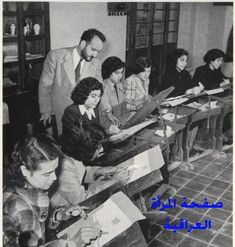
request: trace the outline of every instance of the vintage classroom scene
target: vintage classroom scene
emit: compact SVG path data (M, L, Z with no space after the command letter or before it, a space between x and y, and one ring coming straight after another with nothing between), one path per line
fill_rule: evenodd
M150 1L127 2L31 1L2 1L2 207L2 234L1 243L3 247L197 247L233 247L233 45L233 1L193 2Z

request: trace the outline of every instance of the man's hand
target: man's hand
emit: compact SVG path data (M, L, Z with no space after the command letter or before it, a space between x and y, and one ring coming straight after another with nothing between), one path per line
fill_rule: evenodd
M84 226L86 227L82 227L76 235L75 235L72 240L74 244L75 242L75 246L80 247L84 247L89 244L90 244L92 240L95 240L101 236L102 232L100 229L90 226Z
M47 123L51 124L51 113L41 113L41 116L40 121L43 121L43 124L46 126Z

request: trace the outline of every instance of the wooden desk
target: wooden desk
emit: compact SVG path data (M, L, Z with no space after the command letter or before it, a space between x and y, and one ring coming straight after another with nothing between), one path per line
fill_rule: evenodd
M223 136L222 138L223 131L223 127L224 119L226 115L233 112L233 97L232 92L229 92L220 96L212 96L212 99L218 101L218 104L221 108L221 113L217 119L216 128L216 150L220 151L222 150L223 142Z
M221 107L218 107L214 108L208 108L208 109L204 111L198 110L196 112L189 116L188 121L186 127L186 131L184 136L185 140L184 139L185 147L184 145L185 152L185 156L184 160L188 162L189 156L189 148L187 144L188 142L189 135L189 131L193 123L208 119L209 123L208 128L208 138L206 143L204 144L203 149L215 149L216 145L216 140L215 135L217 118L221 112ZM205 96L198 99L198 102L204 104L208 102L208 96ZM203 132L201 135L204 139L205 137L205 130L200 130L199 128L199 132ZM197 137L198 135L200 138L200 133L198 133Z
M162 147L164 146L167 152L167 156L165 160L166 160L167 165L169 165L169 145L175 142L176 140L176 136L178 133L179 139L179 152L180 160L183 156L182 143L182 132L185 126L184 124L174 123L175 122L164 121L165 125L169 125L172 129L174 132L173 134L166 138L167 137L162 137L155 134L156 130L161 130L163 129L160 123L158 122L151 125L151 129L148 127L139 132L135 135L135 139L138 140L142 140L147 141L152 145L158 145L158 144Z
M137 247L147 247L147 245L143 234L138 222L137 222L132 225L132 226L105 245L105 247L133 247L133 245ZM80 205L89 207L88 213L89 212L96 208L103 203L113 194L121 190L122 190L122 186L119 184L115 184L110 187L101 192L100 192L93 196L80 203ZM56 238L56 234L69 226L79 219L79 217L73 217L67 221L60 224L56 231L50 233L50 240L54 239Z

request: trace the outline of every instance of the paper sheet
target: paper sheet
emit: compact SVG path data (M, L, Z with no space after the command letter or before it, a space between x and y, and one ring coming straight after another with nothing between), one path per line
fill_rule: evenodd
M211 95L219 93L224 92L224 89L222 88L216 88L218 89L206 90L205 91L207 95Z
M127 129L122 130L117 134L112 135L109 137L109 141L113 143L117 143L122 141L126 139L134 134L145 127L157 121L157 119L156 118L152 118L154 119L147 120L141 123L131 127Z
M172 127L168 125L166 127L166 136L169 137L175 133L172 129ZM164 137L164 131L162 128L161 130L157 130L155 133L155 135L157 135L161 137Z
M202 111L206 111L210 108L213 109L217 107L217 101L210 101L212 102L208 102L204 104L196 103L198 102L193 102L187 105L190 107L201 110Z
M181 104L189 100L188 98L176 98L176 99L168 101L163 102L161 105L169 105L173 107L174 106L180 105Z
M136 180L150 173L155 170L159 169L160 168L164 165L164 161L161 150L159 145L158 145L154 147L141 153L126 161L117 166L118 167L128 167L128 170L132 171L131 172L131 176L129 180L128 180L126 184L127 184Z
M94 241L89 245L86 246L93 247L101 247L127 229L134 223L139 220L146 219L139 210L123 192L118 192L110 197L109 199L97 208L88 214L88 218L85 220L79 220L68 227L56 235L59 238L66 234L71 238L75 236L82 226L86 226L90 225L96 227L100 229L107 234L102 234L100 238Z
M178 113L175 119L175 115L174 113L167 113L163 115L162 116L163 119L171 122L175 120L176 119L179 119L185 116L186 115L179 115Z

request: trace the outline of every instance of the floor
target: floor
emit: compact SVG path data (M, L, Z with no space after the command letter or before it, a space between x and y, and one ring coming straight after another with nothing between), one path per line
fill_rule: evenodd
M194 230L189 233L184 229L179 230L175 233L171 230L164 229L165 220L161 225L161 223L152 225L150 237L148 240L148 246L153 247L228 247L232 246L232 176L233 172L232 165L232 151L231 149L222 157L215 154L207 156L194 162L194 166L193 170L186 171L178 168L172 171L170 175L170 184L174 186L177 190L177 193L173 196L169 194L164 194L161 199L166 200L170 197L172 198L176 198L177 206L173 209L168 209L169 217L174 225L180 222L180 218L187 219L190 223L195 224L195 222L205 222L204 219L211 219L212 225L210 230ZM178 206L183 201L182 196L186 196L190 200L202 204L207 197L209 203L221 201L223 202L223 208L215 209L201 209L197 208L189 209L182 208Z

